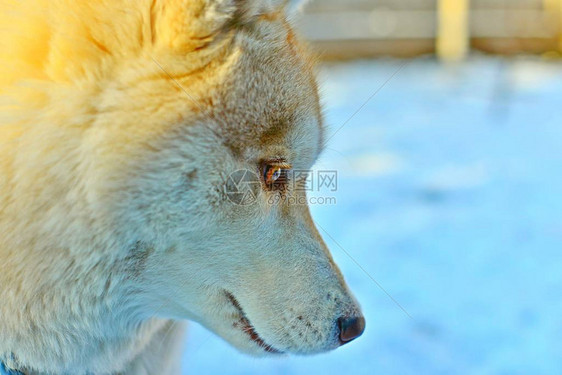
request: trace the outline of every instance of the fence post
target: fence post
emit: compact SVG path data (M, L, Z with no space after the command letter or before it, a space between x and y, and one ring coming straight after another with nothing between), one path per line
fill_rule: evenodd
M562 52L562 0L543 0L543 4L544 8L548 15L553 17L555 21L556 25L557 48L557 52Z
M466 56L469 46L469 27L468 23L469 15L469 0L438 0L438 24L436 45L437 55L442 59L452 61L460 60Z

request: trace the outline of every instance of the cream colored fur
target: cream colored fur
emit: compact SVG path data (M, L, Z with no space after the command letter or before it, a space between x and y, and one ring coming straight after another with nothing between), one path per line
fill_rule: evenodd
M185 0L0 0L0 302L0 361L31 374L178 374L184 319L198 321L244 352L264 356L264 349L236 326L243 314L229 299L228 293L235 297L247 319L267 344L286 353L309 354L338 347L335 320L343 314L360 314L357 306L313 224L307 206L268 205L272 193L262 189L255 205L234 206L223 193L226 176L238 169L256 169L261 160L283 157L297 169L310 169L322 148L322 120L312 63L286 20L283 1Z

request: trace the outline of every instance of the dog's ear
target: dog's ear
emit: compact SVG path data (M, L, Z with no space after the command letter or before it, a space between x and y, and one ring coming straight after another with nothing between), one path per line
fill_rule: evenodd
M288 13L292 15L302 13L304 7L311 1L307 0L289 0L288 3Z
M237 8L237 15L241 17L244 20L250 20L260 15L271 13L281 10L291 1L289 0L233 0Z
M221 32L226 30L231 26L249 23L262 15L285 11L284 10L289 0L161 0L155 2L151 11L154 18L154 32L158 40L166 45L175 49L188 49L198 48L199 44L208 41Z

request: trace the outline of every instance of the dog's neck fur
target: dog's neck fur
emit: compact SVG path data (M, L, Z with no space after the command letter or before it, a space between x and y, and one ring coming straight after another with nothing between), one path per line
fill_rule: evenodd
M137 333L131 337L127 345L123 348L123 343L110 348L105 352L112 354L92 359L98 363L100 368L106 366L115 356L124 355L121 359L122 365L114 369L106 368L103 373L133 374L137 375L166 374L175 374L180 372L181 358L183 347L184 336L186 323L168 320L155 320L144 323ZM8 359L1 360L8 368L13 369L25 375L43 375L52 373L20 364L15 356L11 355ZM61 373L81 374L85 372L68 369ZM116 352L110 352L115 348L120 349ZM92 351L92 356L96 356L96 352ZM61 359L50 358L54 361Z
M20 370L26 374L61 373L112 373L124 371L139 361L143 363L153 356L159 345L166 347L168 343L162 333L165 329L172 338L177 341L176 329L169 328L170 321L151 318L143 309L146 302L138 285L143 283L136 275L142 267L143 258L150 250L135 246L129 254L108 264L105 260L95 260L88 256L76 257L62 251L52 252L52 263L36 260L28 261L23 275L14 269L0 277L4 291L13 291L7 294L2 292L3 302L0 306L0 328L2 339L0 343L0 358L8 367ZM36 259L31 251L22 250L18 255L28 259ZM55 278L33 278L28 274L59 275ZM147 357L149 346L152 354ZM64 267L64 272L60 273L60 267ZM160 343L154 342L160 337ZM81 301L88 301L87 306ZM163 360L169 357L162 355Z

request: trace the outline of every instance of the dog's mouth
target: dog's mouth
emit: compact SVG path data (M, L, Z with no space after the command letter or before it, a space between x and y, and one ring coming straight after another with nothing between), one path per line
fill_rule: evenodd
M234 323L233 322L233 327L239 329L247 335L251 341L255 343L266 352L274 354L284 354L265 342L259 335L247 317L244 311L235 297L229 292L225 292L227 297L234 307L239 311L240 319Z

